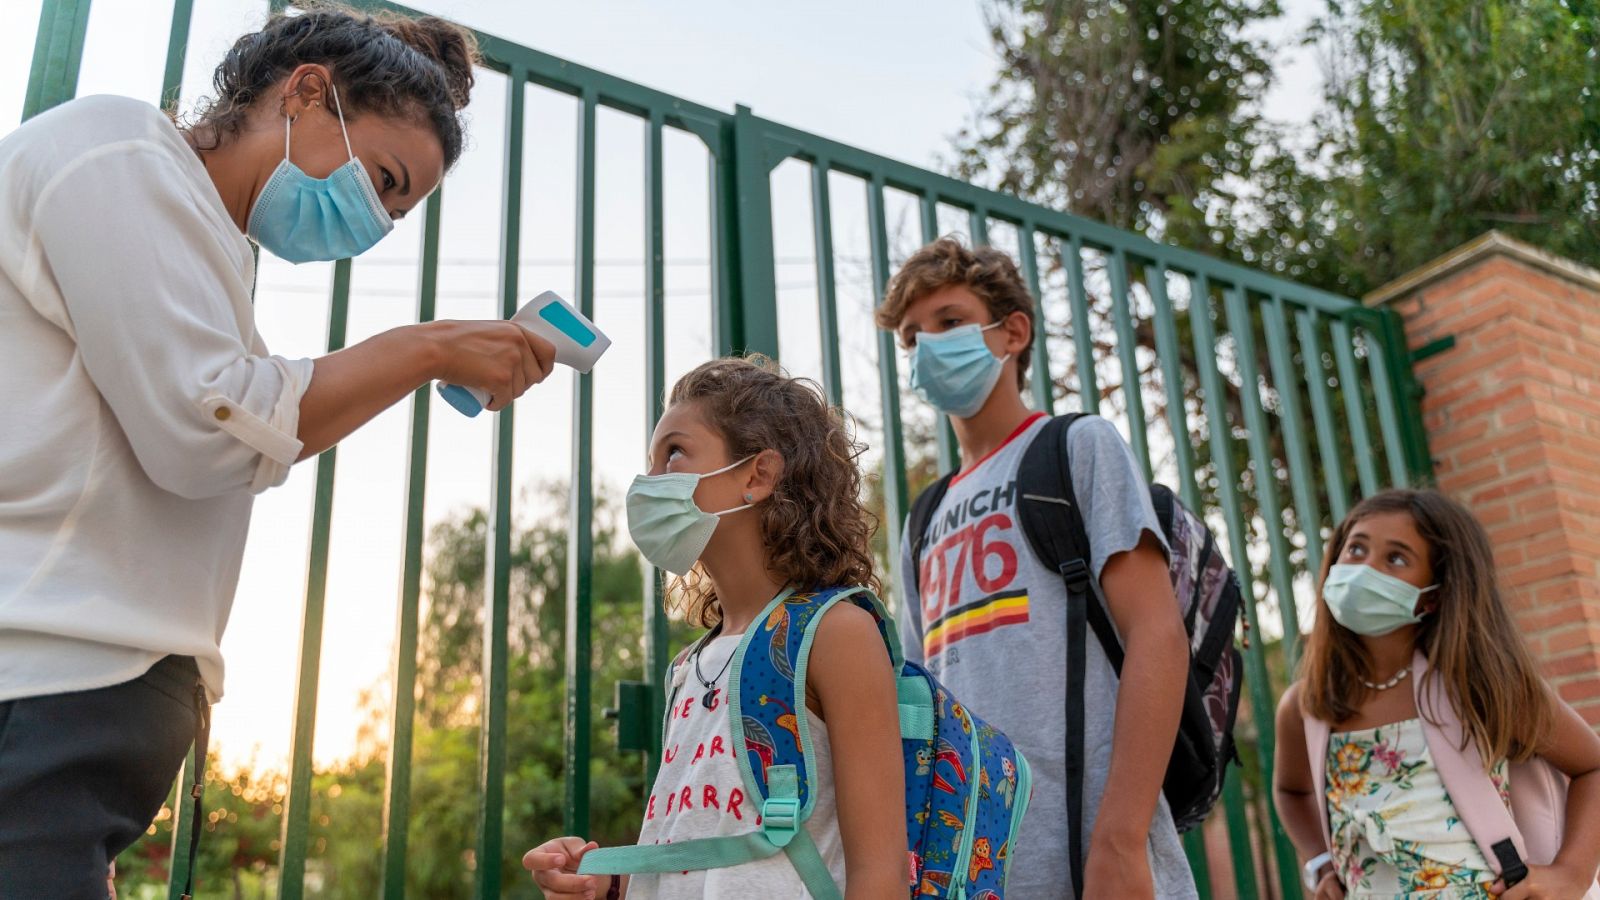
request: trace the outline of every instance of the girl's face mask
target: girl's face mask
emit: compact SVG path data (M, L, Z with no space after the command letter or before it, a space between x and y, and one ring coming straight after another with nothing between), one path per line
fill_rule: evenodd
M1364 564L1334 564L1330 569L1322 590L1323 598L1335 620L1351 631L1368 636L1380 636L1421 620L1417 607L1422 594L1437 589L1437 584L1420 588Z
M754 454L709 473L666 473L658 475L637 475L626 494L626 509L630 536L646 560L656 567L680 576L688 573L704 551L722 516L750 508L752 503L717 512L705 512L694 502L694 494L701 479L714 477L730 471L755 458Z

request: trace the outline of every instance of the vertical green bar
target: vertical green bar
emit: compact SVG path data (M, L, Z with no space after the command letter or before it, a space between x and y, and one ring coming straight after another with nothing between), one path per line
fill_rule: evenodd
M495 415L487 557L488 589L485 596L482 719L480 731L480 797L476 867L476 897L480 900L493 900L501 896L506 752L509 630L514 432L513 408L509 405ZM508 74L502 194L500 264L498 294L500 317L509 318L517 308L525 121L525 71L513 66Z
M939 228L937 214L938 197L931 193L922 194L919 202L921 233L924 244L932 243L939 238Z
M1196 887L1199 900L1211 900L1212 895L1210 877L1209 862L1206 855L1206 846L1202 830L1197 827L1182 835L1183 846L1188 859Z
M1189 322L1194 332L1195 362L1200 370L1200 390L1205 391L1206 423L1211 433L1211 462L1216 470L1218 497L1222 502L1222 517L1227 520L1227 537L1245 606L1245 623L1256 638L1245 646L1245 683L1250 691L1250 707L1261 737L1262 752L1261 784L1272 784L1272 713L1275 709L1261 647L1261 629L1256 618L1256 596L1245 527L1245 513L1238 503L1238 481L1234 476L1234 450L1227 415L1227 392L1222 389L1222 376L1216 367L1216 332L1211 325L1211 287L1205 275L1191 275L1190 282L1194 286L1189 301ZM1231 821L1229 841L1234 851L1234 875L1240 879L1240 851L1250 855L1251 841L1234 838ZM1252 880L1254 875L1253 863L1248 863ZM1229 778L1232 785L1237 786L1238 778ZM1269 827L1277 831L1277 819Z
M900 410L895 338L888 332L879 328L877 332L883 423L883 486L891 581L897 583L900 564L900 541L908 494ZM884 179L874 175L868 186L869 232L875 306L883 301L889 277L888 237L884 201Z
M173 817L171 853L167 885L167 900L182 900L184 888L184 874L187 870L189 855L188 818L193 810L189 791L196 763L196 745L191 745L179 773L176 787L171 796L171 806Z
M1053 415L1053 387L1049 369L1045 311L1038 270L1036 252L1036 235L1031 223L1024 223L1019 229L1020 260L1024 276L1034 302L1033 325L1033 353L1031 365L1031 379L1035 404L1038 409Z
M26 121L36 115L73 98L76 92L90 7L90 0L48 0L41 9L32 62L21 121Z
M1186 412L1186 398L1175 314L1167 288L1167 270L1163 265L1152 263L1146 270L1146 283L1152 299L1157 357L1162 370L1166 398L1168 423L1172 434L1180 483L1180 495L1191 510L1202 510L1202 506L1195 478L1195 467Z
M1082 263L1082 241L1076 235L1067 239L1063 262L1066 268L1072 321L1071 328L1075 343L1075 353L1079 379L1080 407L1086 413L1099 414L1099 390L1095 368L1095 353L1089 307Z
M279 900L295 900L303 896L306 858L309 844L309 812L313 766L312 757L326 591L336 455L336 448L329 448L318 457L305 605L303 613L295 711L291 741L291 766L289 790L284 806L279 891ZM330 353L344 348L352 263L346 258L335 263L331 296L327 349Z
M1410 483L1406 460L1405 443L1398 416L1399 399L1394 390L1394 382L1389 369L1389 355L1382 336L1373 327L1366 327L1361 331L1366 347L1377 414L1390 476L1389 487L1408 487Z
M1413 483L1433 484L1434 468L1422 414L1421 401L1423 392L1414 375L1412 357L1401 316L1390 307L1375 311L1379 321L1378 325L1384 336L1382 342L1387 355L1404 440L1410 478Z
M1323 360L1323 352L1320 334L1320 313L1305 308L1295 314L1319 451L1332 520L1336 523L1343 520L1348 507L1349 492L1344 477L1344 455L1340 448L1335 428L1333 408L1329 393L1328 375Z
M1307 568L1314 580L1320 570L1322 553L1321 538L1321 517L1312 462L1304 430L1304 420L1301 408L1297 374L1292 362L1293 346L1287 325L1286 303L1281 295L1263 307L1264 330L1275 384L1281 407L1280 414L1289 461L1289 475L1296 516L1306 542Z
M740 305L743 336L741 351L762 353L776 359L779 354L774 243L770 176L772 169L766 159L766 143L758 120L748 107L737 106L734 118L734 131L740 266Z
M1132 450L1141 463L1146 479L1151 481L1153 473L1149 457L1146 422L1142 398L1141 376L1137 359L1137 339L1130 309L1128 266L1126 257L1121 249L1115 249L1106 258L1111 283L1113 320L1117 336L1117 346L1123 377L1122 391L1124 396L1129 424Z
M1367 417L1354 350L1353 334L1349 323L1343 316L1331 320L1332 349L1337 365L1340 391L1344 399L1348 431L1352 443L1351 454L1355 460L1362 496L1370 496L1379 490L1379 482L1367 424Z
M1233 287L1224 292L1229 328L1234 340L1240 379L1240 399L1246 425L1246 441L1253 468L1256 499L1269 548L1268 567L1273 588L1277 597L1284 636L1283 650L1288 672L1295 672L1299 646L1298 615L1294 600L1293 581L1289 563L1290 548L1285 534L1275 461L1272 457L1268 415L1262 404L1260 390L1260 374L1255 343L1253 319L1244 287Z
M394 710L387 766L387 791L383 814L384 848L381 894L386 900L402 900L405 894L405 868L407 855L417 667L419 613L425 532L424 513L431 385L423 385L413 394L409 441L408 481L406 486L403 566L393 666ZM437 294L439 239L443 189L432 193L425 202L418 294L417 322L433 321Z
M820 156L812 162L811 175L813 226L819 319L819 332L824 384L830 403L839 406L843 403L835 272L831 220L831 206L829 182L829 160Z
M1254 850L1248 824L1248 817L1239 774L1233 774L1225 780L1223 799L1234 878L1238 900L1256 900L1261 895ZM1299 897L1297 893L1288 897Z
M969 218L972 241L974 246L984 246L990 244L987 227L988 212L982 206L971 209Z
M645 317L646 440L647 444L663 411L665 386L665 315L663 116L660 111L651 111L646 139L645 189L646 205L645 249L646 268ZM651 687L652 704L649 716L651 737L646 755L646 784L652 784L661 761L662 732L665 704L665 678L670 659L668 620L665 612L662 573L646 562L641 562L645 570L645 649L646 677Z
M714 355L726 355L744 346L740 298L742 274L741 269L739 214L739 168L736 155L736 125L733 117L729 117L714 142L706 140L711 152L709 182L712 187L710 202L710 230L711 274L714 280L712 311L713 315Z
M1263 653L1245 523L1232 462L1231 430L1224 411L1226 394L1216 360L1216 339L1212 321L1210 288L1206 275L1194 275L1190 316L1200 381L1209 410L1207 417L1212 458L1227 527L1233 565L1244 590L1244 609L1248 628L1255 639L1245 648L1246 678L1251 704L1251 713L1257 726L1262 767L1262 784L1271 785L1275 705ZM1269 804L1269 821L1263 824L1271 838L1286 897L1298 896L1297 864L1292 846ZM1235 842L1236 859L1239 844Z
M593 485L592 481L593 389L592 378L574 374L572 472L569 517L566 612L566 834L587 835L589 830L591 699L591 632L593 565ZM596 110L598 97L593 88L584 90L579 131L576 275L578 308L584 316L594 319Z
M175 0L163 77L161 107L168 112L176 112L180 98L182 79L193 9L193 0Z
M935 411L936 460L937 468L941 475L955 469L959 463L959 446L948 416ZM938 239L937 196L931 193L925 193L920 197L921 230L924 244L931 243Z

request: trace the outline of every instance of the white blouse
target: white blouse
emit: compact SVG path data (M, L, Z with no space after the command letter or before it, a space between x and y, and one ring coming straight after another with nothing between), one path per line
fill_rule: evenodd
M312 377L312 362L269 356L253 323L253 249L233 223L203 165L168 118L148 103L117 97L89 97L66 103L25 123L0 144L0 700L109 686L136 677L165 654L193 655L213 699L222 694L223 666L219 647L237 584L254 493L282 483L299 454L298 405Z

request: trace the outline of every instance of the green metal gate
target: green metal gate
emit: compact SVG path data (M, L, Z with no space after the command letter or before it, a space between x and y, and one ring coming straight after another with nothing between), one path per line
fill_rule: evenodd
M1067 399L1119 421L1148 474L1172 482L1190 507L1205 510L1259 602L1247 605L1248 773L1230 779L1214 840L1225 840L1233 874L1210 872L1198 832L1187 843L1206 898L1213 878L1243 898L1300 896L1294 853L1268 802L1275 702L1285 678L1270 674L1266 638L1300 633L1295 603L1321 562L1321 534L1362 494L1432 478L1405 341L1396 316L1342 297L997 193L760 118L744 106L728 114L480 33L486 66L508 78L498 277L499 307L507 316L517 308L527 84L575 97L578 120L575 304L592 316L595 304L596 114L603 107L638 118L644 133L645 391L649 427L660 414L665 385L663 134L674 129L703 141L710 158L712 321L718 351L780 353L772 179L775 168L794 159L809 175L822 381L835 403L846 398L833 208L840 183L864 193L871 290L879 296L893 269L890 205L912 210L918 239L932 239L953 214L974 241L1008 244L1041 303L1031 390L1038 409L1065 409ZM485 620L476 897L498 897L506 890L497 861L524 848L504 846L507 672L514 409L495 421ZM587 834L590 816L591 632L594 400L590 378L574 379L566 616L565 831ZM404 896L431 394L424 388L412 397L402 576L383 848L383 897ZM305 894L313 731L319 680L337 449L318 458L287 800L284 805L280 897ZM875 335L881 478L889 560L898 560L899 527L914 487L955 461L947 428L909 439L901 417L904 380L891 334ZM90 0L47 0L41 15L24 119L75 95ZM644 597L646 702L623 710L624 724L658 745L663 672L669 657L660 579L650 572ZM425 202L415 319L433 319L438 291L442 192ZM177 103L194 0L175 0L161 99ZM334 266L327 349L344 346L353 263ZM1292 671L1297 645L1293 638L1279 642L1283 671ZM359 6L405 10L392 4L362 0ZM188 848L175 841L175 862Z

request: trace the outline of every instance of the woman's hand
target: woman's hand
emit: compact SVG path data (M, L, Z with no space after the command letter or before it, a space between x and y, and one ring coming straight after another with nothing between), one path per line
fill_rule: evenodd
M1549 866L1528 865L1528 875L1516 885L1508 889L1502 881L1497 881L1490 889L1490 893L1502 900L1580 900L1595 883L1595 873L1577 871L1576 867L1554 864Z
M384 410L433 379L482 390L491 394L490 410L498 411L548 376L554 361L554 346L516 323L501 321L440 321L396 328L316 360L312 380L300 402L297 436L303 445L300 459L309 458L331 447Z
M549 375L554 363L555 349L551 343L518 324L507 321L438 321L417 327L425 329L435 348L437 378L448 383L484 390L491 395L488 410L498 411L520 396L530 387L541 382Z
M1343 885L1333 872L1329 870L1328 874L1323 875L1317 886L1313 900L1344 900L1346 895Z
M531 872L534 881L547 900L593 900L604 890L609 888L611 875L578 875L577 870L583 854L599 846L594 842L586 842L581 838L568 836L550 840L527 852L523 858L523 866Z

